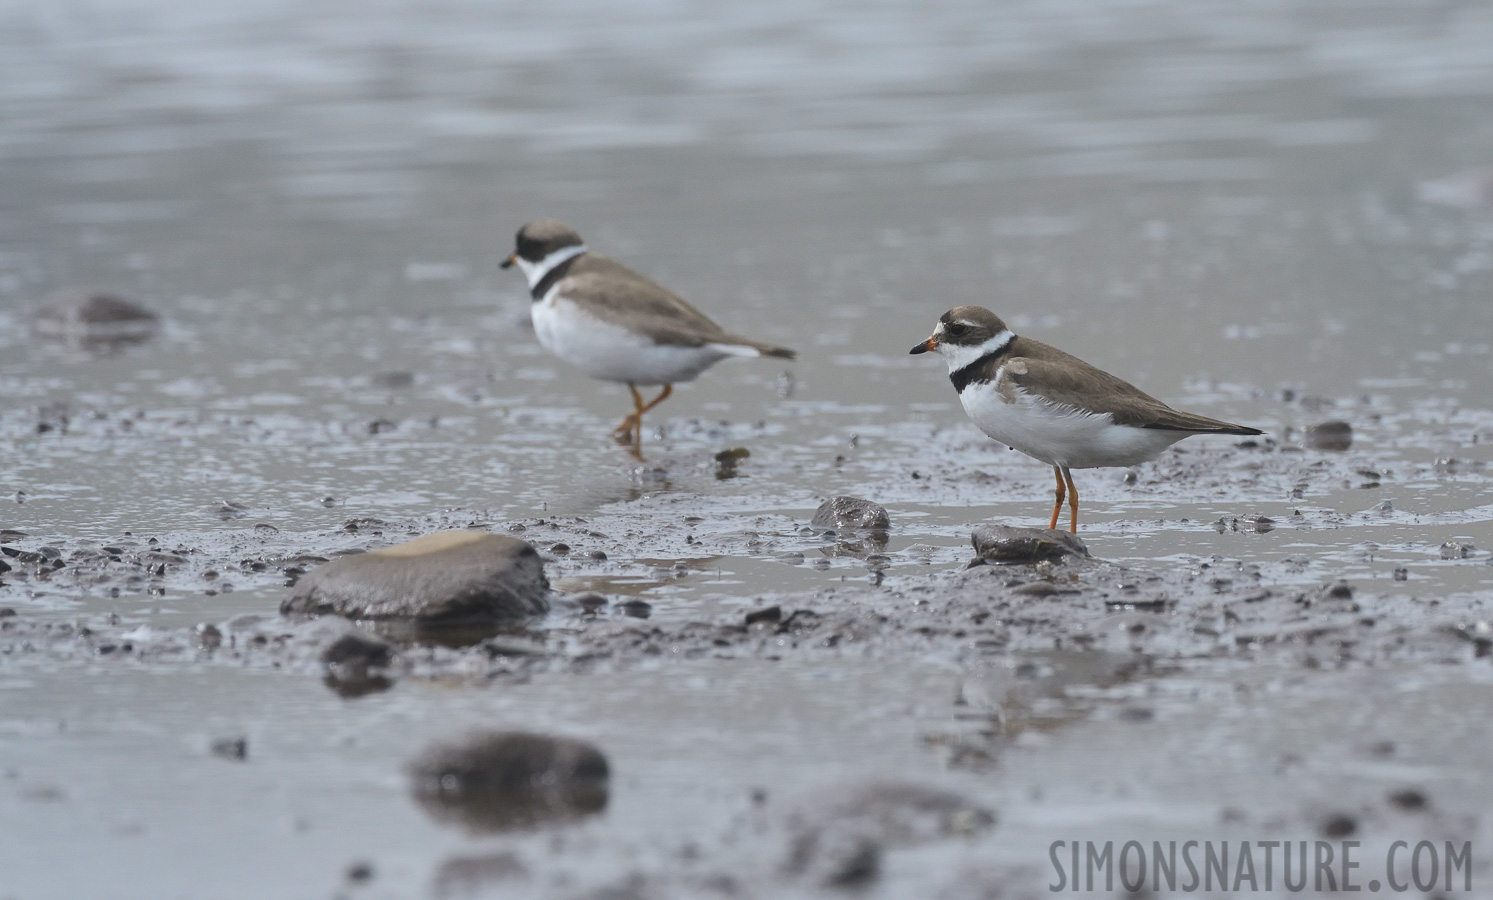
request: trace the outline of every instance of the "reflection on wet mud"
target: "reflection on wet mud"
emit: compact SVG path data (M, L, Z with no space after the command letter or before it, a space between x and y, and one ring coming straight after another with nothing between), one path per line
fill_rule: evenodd
M968 671L959 679L954 702L955 730L945 733L930 733L924 737L930 745L941 748L950 767L980 770L995 764L1003 751L1027 732L1052 734L1092 716L1094 703L1086 698L1119 686L1157 677L1163 672L1154 659L1146 655L1097 651L1079 652L1024 653Z
M458 623L422 622L392 619L363 622L365 626L371 628L376 634L397 644L459 649L473 647L495 638L506 637L542 641L543 631L521 623Z
M142 343L154 336L160 328L160 316L138 304L110 293L84 290L58 291L30 313L32 332L39 337L61 342L72 348L100 355L116 353L129 346Z

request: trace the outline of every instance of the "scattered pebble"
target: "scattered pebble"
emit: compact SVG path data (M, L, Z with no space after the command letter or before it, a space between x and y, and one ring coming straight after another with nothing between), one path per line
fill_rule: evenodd
M608 601L604 595L593 592L586 592L571 598L584 612L594 614L608 605Z
M868 500L842 496L826 501L819 506L811 520L811 526L818 529L886 531L890 526L889 514L885 508Z
M748 626L761 623L776 623L782 620L782 610L780 606L775 605L747 613L744 618L744 624Z
M651 617L652 606L642 599L630 599L616 605L617 609L627 616L635 618L645 619Z
M1322 822L1321 831L1324 836L1341 838L1353 835L1358 829L1357 821L1352 815L1339 813L1330 815Z
M228 760L242 761L246 760L248 749L247 738L240 736L234 737L215 739L210 746L210 752L214 755Z
M1448 560L1469 558L1475 554L1477 548L1471 543L1453 539L1445 542L1439 548L1440 559Z
M1009 526L993 523L976 526L970 538L976 554L976 563L1026 564L1072 557L1090 557L1086 545L1078 536L1065 531Z

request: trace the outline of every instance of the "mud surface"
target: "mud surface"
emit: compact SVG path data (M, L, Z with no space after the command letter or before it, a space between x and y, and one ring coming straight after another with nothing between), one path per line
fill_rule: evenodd
M1054 841L1359 841L1366 885L1395 841L1472 844L1473 896L1493 886L1493 774L1486 760L1493 722L1493 204L1488 197L1493 21L1480 7L1157 5L1141 13L953 3L879 12L772 3L733 13L665 3L621 22L607 9L501 9L457 0L416 11L270 3L250 8L140 1L92 10L18 4L0 11L0 503L0 897L1047 897ZM1040 529L1051 511L1051 470L989 441L965 420L941 367L905 353L948 306L972 302L1189 410L1266 429L1262 439L1189 439L1143 467L1079 472L1083 554L1005 565L988 525ZM650 414L641 464L606 438L628 401L543 355L528 328L524 285L497 268L515 227L559 215L605 252L673 287L729 327L802 351L799 363L726 360ZM549 615L510 625L441 630L278 615L299 578L333 560L456 529L517 537L537 549L553 591ZM605 785L567 794L564 767L529 765L509 792L460 809L469 780L410 775L481 733L502 733L604 759ZM90 316L32 312L89 296L116 299L150 327L90 333Z

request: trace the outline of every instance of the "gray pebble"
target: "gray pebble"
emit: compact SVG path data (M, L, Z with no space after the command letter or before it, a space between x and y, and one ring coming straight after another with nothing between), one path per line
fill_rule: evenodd
M867 500L842 496L826 501L817 508L810 525L817 529L848 530L888 530L891 523L886 508Z
M1090 555L1084 542L1075 534L1056 530L1015 527L992 523L977 526L972 533L971 540L979 561L1001 564L1022 564L1061 559L1069 556L1086 558Z

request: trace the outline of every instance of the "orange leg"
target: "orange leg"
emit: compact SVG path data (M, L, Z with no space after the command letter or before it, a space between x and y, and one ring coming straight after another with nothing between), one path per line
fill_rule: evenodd
M1062 470L1058 467L1054 465L1054 472L1056 480L1055 504L1049 525L1049 530L1056 528L1065 497L1065 486L1062 474Z
M1076 534L1078 522L1078 502L1079 498L1076 486L1072 479L1071 472L1067 467L1063 467L1061 471L1062 475L1066 481L1071 512L1070 531Z
M632 395L635 406L635 411L627 415L612 433L612 437L620 443L632 443L634 430L640 425L640 415L644 407L644 403L642 397L633 384L628 383L628 388Z
M634 384L628 382L628 387L634 400L635 411L624 418L617 428L613 431L612 436L620 443L632 445L632 454L641 460L641 426L642 416L669 397L672 392L672 385L664 385L659 395L651 401L646 403Z

